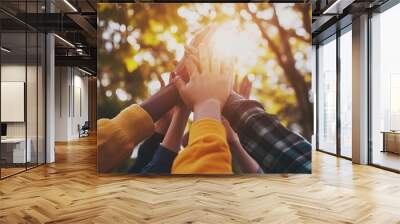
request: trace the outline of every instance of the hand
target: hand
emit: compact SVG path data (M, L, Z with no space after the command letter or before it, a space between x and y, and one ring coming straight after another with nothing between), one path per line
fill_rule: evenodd
M170 110L161 117L155 124L155 132L165 135L171 122L173 113L173 110ZM165 83L163 79L160 77L158 77L158 81L160 82L161 89L165 87ZM172 81L174 77L173 73L170 73L169 80L170 83Z
M249 79L247 75L243 78L243 79L241 83L240 84L239 88L238 93L246 99L249 99L251 91L252 86L252 82Z
M233 81L233 57L224 58L220 57L206 47L206 42L199 45L200 68L202 73L199 72L192 55L185 60L185 66L190 76L190 80L187 84L178 76L174 81L174 82L180 94L182 99L187 106L194 111L195 116L194 119L197 120L205 117L220 120L220 116L221 110L227 99L232 89Z
M217 25L210 25L208 26L203 28L196 33L188 46L186 46L185 53L183 57L180 61L175 64L176 66L174 73L178 75L182 75L184 80L188 80L187 73L186 75L185 68L185 59L189 56L188 53L187 49L197 49L197 48L201 42L210 38L216 30Z
M183 104L177 106L173 109L173 113L172 120L164 139L162 143L161 143L163 146L169 150L177 153L180 150L182 142L183 135L188 119L190 112L190 110Z

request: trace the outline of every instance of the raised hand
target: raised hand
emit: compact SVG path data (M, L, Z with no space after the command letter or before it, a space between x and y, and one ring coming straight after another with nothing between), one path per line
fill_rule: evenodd
M172 120L164 139L162 143L161 144L169 150L177 153L180 149L182 141L183 135L188 119L190 112L190 110L183 104L176 106L173 110Z
M173 109L171 109L171 110L164 114L155 124L155 132L165 135L171 122L173 113ZM160 76L158 80L161 86L160 89L164 88L166 84L165 83L164 81ZM171 83L174 77L174 74L172 73L171 72L169 78L168 82Z
M252 85L252 83L249 79L247 75L246 75L242 80L239 87L238 92L238 93L246 99L249 99L251 91Z
M217 26L215 25L210 25L206 27L205 27L197 32L194 36L190 43L186 48L184 56L177 64L174 73L184 76L183 79L188 81L188 77L185 76L186 75L184 71L185 69L185 60L190 55L187 53L195 54L195 52L191 52L187 50L189 49L194 50L198 48L200 43L207 41L210 39L216 30Z
M221 109L225 103L232 89L233 83L233 58L224 58L220 57L207 46L207 42L202 42L199 46L198 52L199 56L200 72L193 56L188 57L185 61L185 65L190 77L190 81L186 83L178 76L174 81L174 82L180 94L182 99L187 106L194 111L194 120L197 120L201 118L211 118L220 120Z

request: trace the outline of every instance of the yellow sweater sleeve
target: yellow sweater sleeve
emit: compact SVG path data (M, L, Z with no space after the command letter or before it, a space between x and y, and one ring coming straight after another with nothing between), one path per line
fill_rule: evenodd
M189 144L183 151L178 154L173 164L172 171L173 174L232 174L231 159L231 155L228 144L227 144L225 128L220 121L209 119L205 119L194 122L191 128L189 136Z
M120 162L131 154L134 147L143 140L151 135L154 130L153 120L147 112L138 105L132 105L120 112L117 116L112 119L99 119L97 122L97 144L98 154L97 159L99 172L107 172L119 165Z

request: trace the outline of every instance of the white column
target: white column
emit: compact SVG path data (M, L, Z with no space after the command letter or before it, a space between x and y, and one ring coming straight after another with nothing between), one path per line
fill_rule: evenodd
M47 34L46 39L46 60L47 64L46 71L46 86L47 84L46 93L46 99L47 103L46 110L46 142L47 147L46 150L46 163L51 163L55 161L55 147L54 143L55 129L55 68L55 55L54 51L55 46L54 39L54 34Z
M352 85L352 92L353 96L352 105L352 159L354 163L363 164L368 164L368 38L368 15L361 15L361 16L353 20L352 29L352 51L353 74Z
M317 114L316 116L317 111L316 104L316 93L317 95L316 88L316 76L317 72L316 69L316 65L317 61L316 60L316 56L317 50L315 45L312 45L311 67L312 78L311 87L312 96L313 108L313 114L314 112L313 121L313 126L312 145L312 149L315 150L316 148L316 128L317 126L316 119Z

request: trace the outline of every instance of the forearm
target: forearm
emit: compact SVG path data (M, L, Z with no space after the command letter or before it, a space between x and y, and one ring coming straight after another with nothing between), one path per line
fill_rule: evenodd
M153 134L154 128L153 122L149 115L138 105L133 105L121 111L114 119L100 119L98 122L97 142L98 154L98 168L100 172L107 172L119 165L120 162L125 159L131 154L133 149L137 144Z
M170 151L177 152L179 151L181 146L183 134L187 123L189 111L178 111L176 115L175 113L172 119L172 120L165 137L162 143L161 144Z
M265 173L311 173L311 144L301 136L291 131L285 127L273 116L265 112L264 108L256 101L245 99L237 94L233 93L229 98L224 108L223 114L229 121L232 127L238 134L245 149L247 149L250 156L256 160Z
M179 94L175 86L172 83L163 88L140 105L146 112L150 115L154 122L158 121L163 115L169 111L169 110L180 102L180 99Z
M242 169L244 173L256 173L259 171L260 167L256 161L251 157L250 157L240 143L241 142L234 142L229 143L230 148L234 155L235 154L238 159L239 164Z
M209 119L213 119L219 121L221 120L221 107L218 101L214 100L207 100L207 101L199 103L194 106L194 119L195 121L208 118Z
M232 173L231 160L231 154L226 139L226 135L224 127L220 122L212 119L202 119L193 123L189 136L189 144L176 158L173 164L172 173L189 174L197 174L206 173L221 174Z

